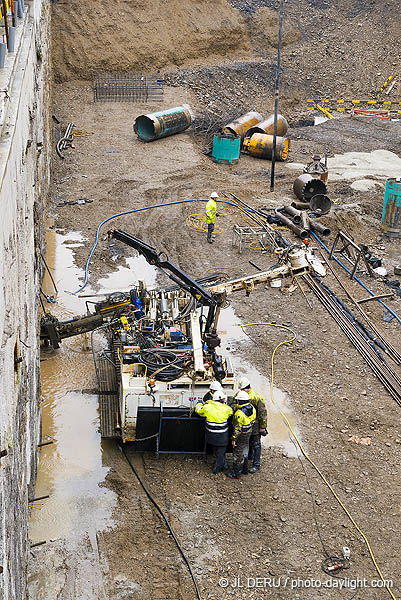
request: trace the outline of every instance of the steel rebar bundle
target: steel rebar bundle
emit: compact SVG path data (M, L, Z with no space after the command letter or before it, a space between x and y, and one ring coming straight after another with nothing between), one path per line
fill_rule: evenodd
M367 338L350 318L348 313L342 309L340 305L334 301L329 292L322 286L318 277L309 275L302 275L304 279L319 300L335 320L341 329L349 339L396 402L401 406L401 380L395 372L373 346L372 341Z
M156 75L142 75L135 73L100 73L95 76L94 83L94 101L124 102L122 101L134 102L161 101L163 98L163 80Z

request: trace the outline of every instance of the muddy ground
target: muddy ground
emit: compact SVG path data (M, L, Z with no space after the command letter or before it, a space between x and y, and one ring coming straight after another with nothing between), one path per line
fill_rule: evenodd
M320 598L321 592L315 589L290 591L284 586L299 578L329 579L319 567L324 555L314 520L313 501L323 541L329 553L337 555L345 545L352 549L352 566L345 576L376 579L376 574L363 540L314 470L306 464L307 479L299 460L275 448L264 449L262 472L236 481L210 474L210 467L200 458L142 456L134 458L148 486L168 516L194 568L204 598L263 598L270 590L222 588L218 578L227 577L234 584L234 576L275 578L274 597ZM303 443L312 459L326 476L372 544L373 550L386 578L393 578L396 591L400 585L398 574L399 505L394 500L400 481L399 459L401 434L398 407L309 290L288 292L288 283L282 291L259 287L248 297L239 292L229 298L242 322L274 322L292 327L298 339L277 354L274 383L289 394ZM75 263L83 268L100 222L113 214L157 203L207 197L212 190L231 191L254 206L278 206L292 196L293 170L279 162L275 193L269 193L269 162L242 156L237 166L219 166L202 154L199 143L189 132L145 145L132 134L132 122L144 105L93 104L91 82L77 82L55 87L54 110L61 121L70 121L93 135L77 138L63 161L53 157L53 194L47 210L54 219L54 229L67 235L69 231L81 231L86 245L76 248ZM117 448L108 456L110 469L104 484L116 492L119 500L113 514L116 525L97 534L99 558L108 565L102 581L106 598L191 599L195 593L172 540L141 490ZM116 268L131 252L129 248L119 246L120 258L112 260L106 229L117 226L168 252L170 258L196 277L212 270L225 270L231 278L252 272L250 258L264 269L275 262L271 254L248 249L241 255L231 242L232 224L244 222L239 214L223 214L219 221L223 231L212 247L206 243L205 235L190 230L184 223L188 214L204 211L204 202L169 207L121 217L104 226L90 268L89 284L96 289L96 278ZM380 225L383 190L361 193L350 189L351 179L329 183L330 196L339 202L324 222L335 232L340 226L384 258L390 272L398 257L399 242L384 239ZM335 123L294 130L290 161L303 163L318 150L335 154L358 149L357 135L363 138L364 150L395 149L388 132L399 124L367 124L345 118ZM267 327L248 328L250 341L242 347L243 357L269 377L272 349L287 335ZM372 302L365 305L370 317L400 351L397 322L383 323L383 308ZM196 101L175 87L165 90L164 106ZM371 437L371 446L356 445L348 440L352 434ZM381 282L361 275L366 284L379 293L388 290ZM383 592L364 588L354 597L383 598ZM355 283L345 283L357 299L367 296ZM57 205L82 198L94 201L83 205ZM328 274L327 283L341 295L335 280ZM401 300L391 300L391 307L400 313ZM59 598L70 598L67 581ZM352 129L355 137L344 142L342 137ZM374 142L366 142L366 128L370 128ZM337 597L338 590L327 589L327 597Z
M137 115L188 102L195 113L204 109L227 107L227 92L232 100L238 77L248 97L249 77L238 76L256 61L262 86L255 82L255 96L248 108L271 114L271 68L257 43L261 35L253 14L266 24L274 3L231 0L224 22L230 25L230 41L240 49L234 58L246 67L233 67L226 57L209 56L202 35L196 42L199 55L196 65L183 41L179 46L179 61L168 55L165 74L170 73L162 104L93 103L92 80L75 78L103 66L96 62L96 49L87 44L80 58L66 52L66 39L54 35L56 80L53 89L53 113L64 125L71 121L91 135L74 139L74 148L66 151L63 162L54 153L52 193L48 203L48 216L54 219L53 232L81 232L86 245L75 248L75 264L83 269L100 223L113 214L160 203L208 197L211 191L232 192L253 206L274 208L293 200L292 184L299 171L279 162L276 166L276 189L270 193L270 162L242 155L237 166L217 165L202 153L203 141L189 132L147 144L138 141L131 127ZM210 467L202 458L146 455L132 457L146 484L170 520L196 574L203 599L216 600L274 597L316 600L320 597L373 600L385 598L388 592L372 587L371 581L379 579L363 539L314 469L307 463L273 446L264 449L262 471L235 481L211 474ZM400 409L312 293L290 288L288 282L281 291L260 286L248 297L239 292L229 298L241 322L274 322L294 329L297 341L279 350L275 364L275 384L288 393L305 448L369 540L384 577L393 581L393 594L399 597L401 588L399 569L400 511L398 492L401 483L400 462L401 426ZM195 597L191 580L169 533L144 494L119 450L112 446L107 449L108 472L104 485L118 495L112 514L113 526L101 528L87 545L97 556L86 588L74 585L73 576L63 578L56 598L189 600ZM310 47L305 31L316 41L323 26L323 48L342 55L343 45L330 45L337 29L342 44L355 28L353 61L360 67L361 22L376 33L387 6L373 4L371 14L344 1L339 15L330 1L295 3L291 26L300 29L300 37L288 30L292 55L283 60L288 76L280 107L290 119L291 150L288 163L306 164L314 152L333 156L351 152L391 151L399 155L400 122L370 122L351 119L346 115L317 127L295 127L300 119L311 119L300 99L324 88L323 83L298 90L297 68L290 66L296 59L307 65L306 48L313 52L315 73L332 72L329 85L334 88L336 58L322 57L322 48ZM122 245L109 245L107 229L120 227L168 253L169 258L195 277L223 269L232 278L254 272L250 259L264 269L276 262L271 254L247 249L241 255L232 244L232 225L244 222L240 214L222 209L218 223L223 230L213 245L206 244L206 236L189 229L184 222L190 213L203 213L204 201L161 208L117 218L103 225L89 271L89 283L94 290L100 277L117 269L132 252ZM336 202L330 214L321 220L333 230L328 245L340 227L383 259L391 280L394 266L400 263L400 242L384 237L380 224L385 175L378 173L359 178L377 182L373 190L362 192L351 188L352 176L329 181L329 195ZM246 328L250 340L237 351L268 378L273 348L288 335L265 325ZM322 591L299 580L334 581L320 570L325 553L340 555L344 545L351 548L351 568L342 574L351 579L366 578L368 588L339 590L331 583ZM79 568L87 549L84 543L76 555L67 557L61 541L36 549L30 574L53 568L61 573ZM384 307L371 301L363 306L368 316L400 352L400 324L383 322ZM372 34L367 57L379 57L388 69L392 64L391 52L382 48L377 36ZM73 24L64 13L66 2L55 4L55 33L66 35ZM351 84L340 59L335 92L351 92ZM137 56L131 63L137 68L160 67L160 49L156 46L154 62ZM336 268L339 277L357 300L368 294ZM361 275L362 280L377 293L390 292L382 280ZM51 589L36 587L30 594L35 600L53 598ZM71 377L71 389L96 386L93 374L75 384ZM368 94L377 82L372 73L360 83ZM369 446L349 442L352 435L372 438ZM344 294L330 273L325 282L343 298ZM400 315L401 299L395 296L388 304ZM213 87L215 66L224 77ZM64 204L82 199L93 201L85 204ZM256 587L255 577L268 578ZM122 54L125 69L130 53ZM269 403L269 389L261 391ZM85 6L75 1L77 12ZM206 91L208 79L214 92Z

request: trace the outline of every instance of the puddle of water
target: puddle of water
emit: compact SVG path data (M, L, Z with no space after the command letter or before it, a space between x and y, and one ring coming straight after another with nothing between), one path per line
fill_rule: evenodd
M273 396L275 405L270 401L270 381L250 364L235 354L240 350L240 345L245 343L249 344L250 340L240 326L241 322L231 307L221 311L219 321L218 331L222 341L222 349L229 347L231 359L237 376L247 376L251 382L252 387L265 398L268 414L268 436L262 438L262 446L267 447L272 446L281 448L288 456L293 457L297 456L297 451L290 439L288 428L279 411L285 415L298 437L299 433L296 417L291 408L289 396L277 387L273 386ZM268 336L270 328L262 327ZM267 361L265 366L269 368Z
M332 158L328 158L329 181L338 181L346 179L360 179L369 176L373 176L379 179L383 179L399 177L401 172L401 158L393 152L379 149L371 152L352 152L336 155ZM290 169L303 170L304 165L299 163L290 163L285 166Z
M116 501L116 495L106 488L98 486L104 481L108 468L102 465L102 452L99 425L97 396L70 391L96 386L91 352L84 349L85 341L80 335L63 341L59 350L55 351L43 347L41 355L42 407L42 441L53 439L54 443L41 449L35 497L49 495L50 498L38 502L32 510L30 522L30 539L34 542L64 537L71 541L86 533L91 539L95 537L96 531L111 525L110 516ZM72 232L65 236L48 230L46 261L58 289L57 304L46 304L46 309L60 319L85 312L85 302L64 290L75 290L82 272L73 264L73 246L82 243L81 234ZM43 283L44 293L51 295L56 293L47 271Z
M132 286L137 286L139 280L144 280L148 289L150 289L156 285L156 280L158 272L157 268L149 264L143 256L139 255L135 257L126 257L125 259L128 266L120 266L118 270L98 280L97 285L99 289L98 294L104 293L108 293L116 291L128 291ZM83 293L90 293L92 291L89 285Z
M83 270L74 265L73 254L73 248L83 244L82 235L77 232L71 232L66 235L62 235L51 231L46 231L46 262L55 281L58 290L58 294L56 295L52 281L46 268L42 288L45 293L50 296L57 296L57 304L48 303L42 298L45 305L46 311L49 311L60 319L85 312L85 301L70 293L74 291L81 285L80 281L84 274Z
M46 385L46 377L48 370L52 376L52 367L42 364L43 395L46 399L43 403L43 432L56 440L53 445L44 447L41 452L40 464L35 495L37 497L49 494L51 498L35 503L30 522L30 539L34 542L64 537L70 539L79 538L87 532L90 538L94 537L97 531L112 525L110 516L116 500L115 494L105 487L98 487L104 480L109 469L102 465L102 455L98 430L98 400L97 396L59 390L59 394L54 394L52 385L49 390Z

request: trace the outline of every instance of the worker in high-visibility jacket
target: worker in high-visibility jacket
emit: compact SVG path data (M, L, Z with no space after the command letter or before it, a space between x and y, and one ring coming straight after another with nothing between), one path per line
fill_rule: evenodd
M233 468L232 472L227 474L229 478L234 478L238 479L243 474L248 474L248 465L249 443L252 430L253 424L256 419L256 411L250 402L248 393L241 391L235 396L236 408L233 417L233 432L232 436L233 456Z
M205 403L199 402L195 407L195 412L200 416L206 418L206 443L210 444L216 455L216 462L213 470L213 474L218 474L224 470L226 462L225 455L227 446L229 439L229 432L228 419L233 415L233 409L226 404L226 397L224 391L221 389L214 392L213 399Z
M216 216L219 216L217 212L216 198L219 198L217 192L212 192L209 200L206 205L205 214L207 226L208 226L207 233L207 241L211 244L213 241L212 234L214 230L215 224Z
M222 390L222 387L219 381L215 380L213 380L210 384L208 392L205 393L202 399L202 402L205 403L210 401L213 400L213 393L219 390Z
M261 395L252 389L249 379L246 377L241 377L238 384L239 389L248 393L251 404L253 405L256 411L256 419L253 425L249 447L249 462L251 465L249 469L250 474L260 470L261 464L261 436L267 436L267 413L265 401L262 395Z

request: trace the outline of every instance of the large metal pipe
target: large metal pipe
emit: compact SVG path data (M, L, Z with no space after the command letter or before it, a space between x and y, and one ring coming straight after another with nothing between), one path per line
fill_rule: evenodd
M244 152L256 157L270 160L272 159L273 145L273 135L259 133L255 133L250 137L245 137L243 144L243 150ZM277 137L276 142L276 146L275 159L279 161L284 161L287 159L290 145L288 138L282 137Z
M293 231L297 235L302 239L304 239L308 237L308 233L306 230L302 229L295 224L292 220L287 217L278 209L275 210L275 214L280 220L280 221Z
M243 140L247 132L250 128L263 120L263 116L255 111L251 111L231 122L226 125L222 128L222 133L235 135L239 136Z
M274 131L274 115L271 115L265 120L250 128L246 133L246 137L251 137L255 133L259 133L273 135ZM288 123L284 116L279 114L277 117L277 136L285 136L287 132L288 128Z
M308 174L303 174L298 176L293 185L293 190L296 196L301 200L309 201L313 196L319 194L323 194L323 195L327 193L327 187L323 181Z
M326 226L322 225L322 224L317 222L314 220L310 219L310 227L312 231L318 232L322 235L324 236L328 236L331 234L331 230Z
M192 120L192 116L188 104L178 107L145 115L141 115L136 118L133 128L137 136L143 141L148 142L181 132L185 131L191 124Z

